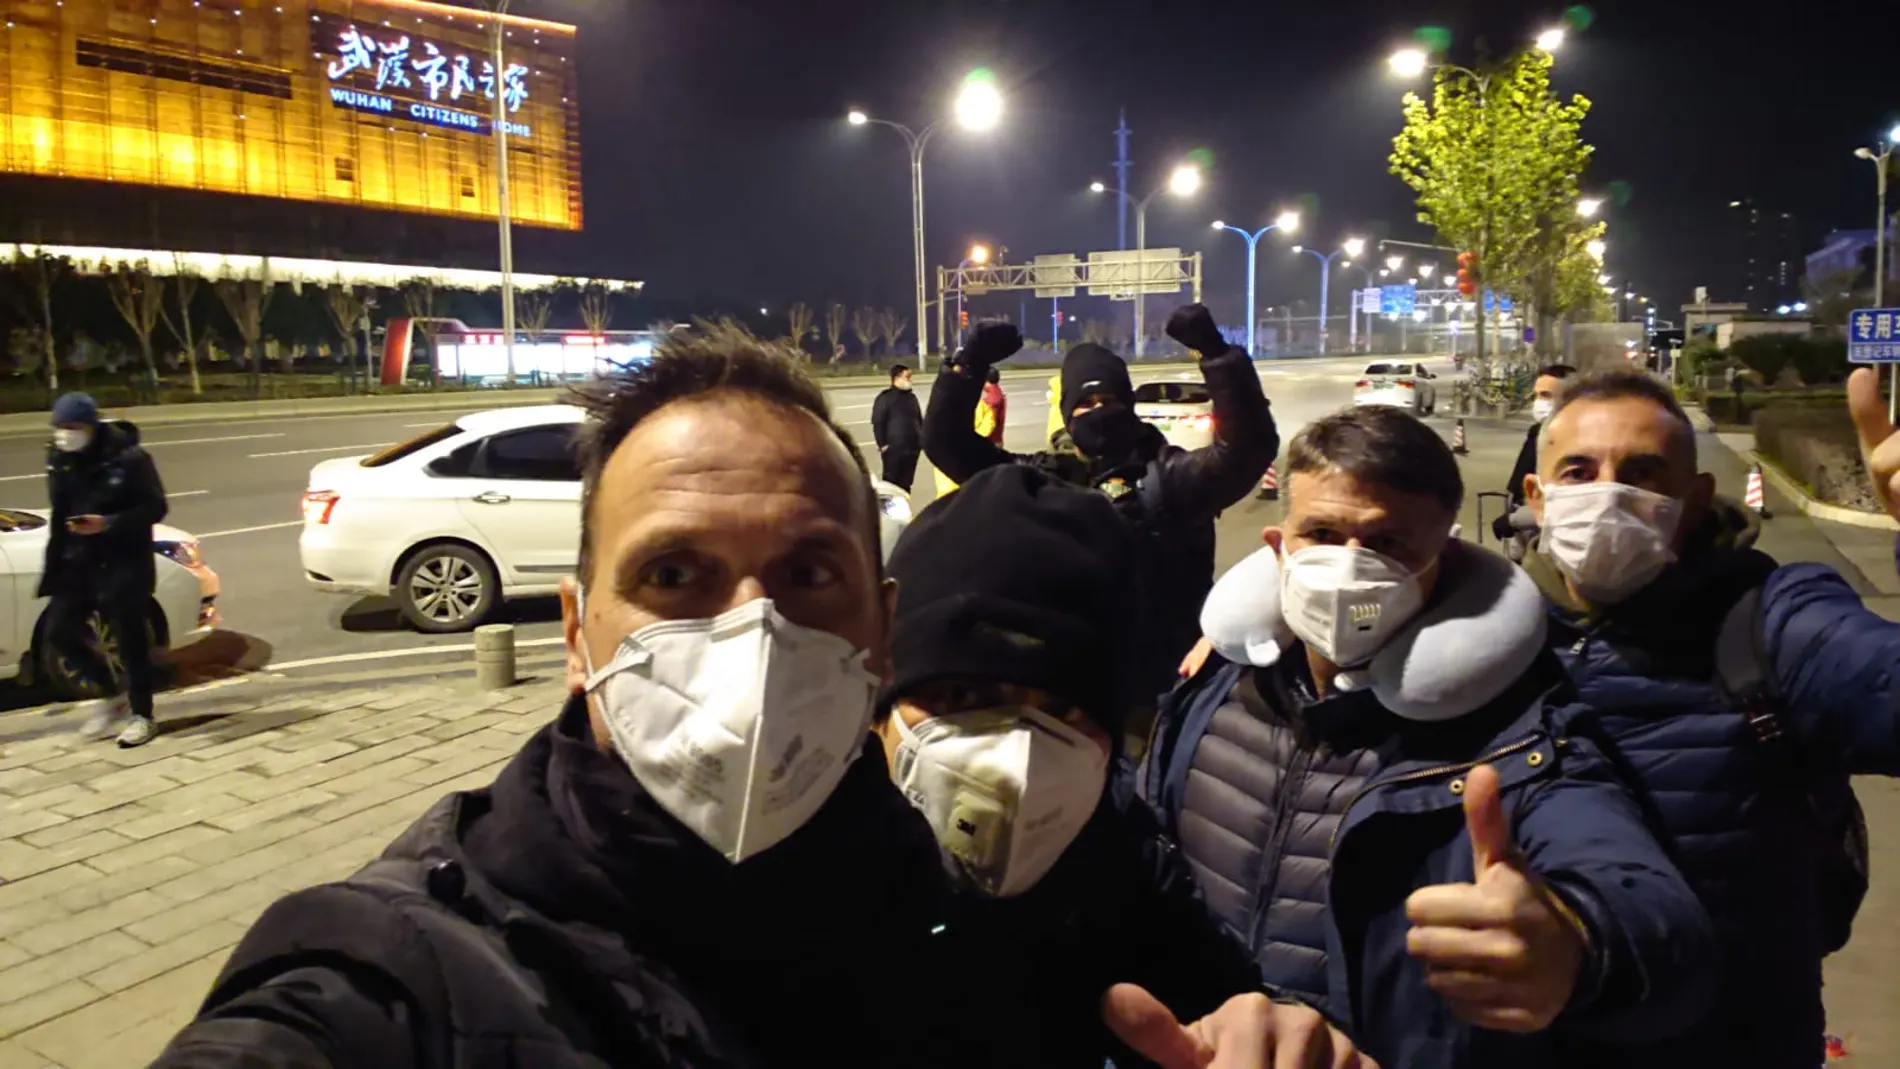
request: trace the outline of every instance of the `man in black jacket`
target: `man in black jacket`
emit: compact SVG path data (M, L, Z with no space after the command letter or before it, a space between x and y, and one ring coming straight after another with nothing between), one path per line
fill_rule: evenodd
M447 796L351 881L304 890L271 906L241 942L199 1012L156 1062L167 1069L306 1067L844 1067L1040 1066L1034 1046L1055 995L1016 981L1023 954L962 917L931 831L892 785L868 727L887 661L891 588L880 576L879 513L861 456L795 355L726 327L670 334L650 361L586 387L580 568L562 594L570 700L486 789ZM1238 1000L1195 1026L1203 1040L1260 1047L1271 1020L1256 999ZM1152 1011L1133 1023L1155 1031Z
M1226 344L1205 307L1191 304L1175 311L1167 327L1169 335L1196 352L1213 404L1214 440L1195 452L1169 445L1157 429L1140 421L1134 410L1134 392L1125 361L1100 345L1078 345L1064 357L1058 402L1065 424L1049 450L1029 455L1012 454L975 434L969 415L979 400L987 369L1021 349L1023 337L1008 323L980 323L935 384L924 428L924 448L933 465L960 484L991 465L1014 463L1030 464L1066 482L1102 490L1143 539L1142 573L1153 595L1154 641L1143 644L1154 664L1143 686L1157 693L1169 686L1178 661L1199 640L1199 609L1214 579L1215 520L1222 511L1246 497L1277 453L1279 439L1257 374L1245 350Z
M911 490L921 449L923 422L921 407L913 391L913 374L907 366L898 363L891 370L891 385L874 399L871 420L874 438L882 459L882 479L907 491Z
M1538 442L1543 425L1553 410L1564 381L1574 374L1576 369L1569 365L1558 363L1541 367L1534 378L1531 412L1533 420L1507 482L1507 503L1503 513L1492 524L1493 533L1501 543L1509 543L1517 533L1528 529L1533 525L1528 513L1524 489L1526 477L1536 473ZM1514 552L1513 559L1521 559L1521 552ZM1518 515L1517 522L1513 522L1513 515Z
M120 683L99 647L95 618L115 640L126 693L92 702L82 733L97 739L116 733L119 747L141 746L155 736L149 615L156 575L152 529L168 512L165 490L149 454L140 447L137 427L123 421L102 423L94 399L83 393L67 393L56 400L52 413L53 437L47 460L51 521L38 596L50 598L45 636L51 647L65 656L82 677L112 695Z

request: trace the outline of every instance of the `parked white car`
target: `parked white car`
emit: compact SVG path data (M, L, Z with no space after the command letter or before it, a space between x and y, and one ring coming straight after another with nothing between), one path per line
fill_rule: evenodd
M304 525L299 544L306 581L322 591L391 597L409 624L424 632L441 633L469 630L487 619L506 598L553 594L578 565L581 484L573 437L586 416L580 409L566 404L498 409L471 414L375 455L327 460L312 468L303 502ZM912 514L907 493L879 481L883 547L886 556Z
M1387 405L1409 409L1418 416L1435 412L1436 398L1435 377L1422 363L1370 363L1355 385L1354 405Z
M34 596L43 572L50 520L48 510L0 508L0 572L10 596L0 597L0 680L15 679L44 682L57 698L72 699L96 696L99 681L81 679L67 660L43 641L47 599ZM155 593L148 609L148 623L154 649L182 647L202 637L216 626L220 578L203 561L196 538L177 528L162 524L155 527L153 549L157 557ZM104 618L95 614L90 623L94 639L117 674L117 639Z
M1203 381L1197 377L1184 377L1180 379L1142 383L1135 387L1135 412L1140 419L1157 427L1170 444L1192 451L1212 444L1214 424L1211 395Z

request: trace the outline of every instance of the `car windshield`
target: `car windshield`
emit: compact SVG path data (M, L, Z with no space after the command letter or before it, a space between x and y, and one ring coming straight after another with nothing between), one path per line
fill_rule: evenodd
M361 461L359 465L368 469L388 465L438 443L447 440L463 433L463 429L452 423L427 432L417 437L388 448Z
M34 514L17 510L0 508L0 533L8 533L16 531L36 529L45 525L47 521L43 518Z
M1164 403L1169 404L1202 404L1211 402L1211 396L1204 384L1188 382L1143 383L1136 387L1135 399L1138 404Z
M1394 365L1386 363L1375 363L1368 366L1365 372L1366 375L1386 375L1398 373L1395 369Z

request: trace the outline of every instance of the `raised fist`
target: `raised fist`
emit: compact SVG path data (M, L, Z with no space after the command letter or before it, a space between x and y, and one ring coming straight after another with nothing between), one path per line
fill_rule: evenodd
M1017 325L1005 321L984 320L969 329L957 358L958 364L973 367L987 368L1006 359L1020 350L1025 342Z
M1176 309L1171 315L1166 328L1167 334L1182 345L1199 353L1204 357L1217 355L1227 350L1227 344L1206 307L1200 304L1190 304Z

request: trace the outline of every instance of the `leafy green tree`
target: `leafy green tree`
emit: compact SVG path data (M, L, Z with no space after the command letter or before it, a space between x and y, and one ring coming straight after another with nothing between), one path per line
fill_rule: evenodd
M1434 228L1443 242L1476 253L1481 285L1532 305L1541 323L1547 325L1562 304L1559 281L1575 274L1575 253L1595 228L1577 213L1581 176L1593 151L1580 137L1580 126L1591 105L1581 95L1564 102L1552 92L1549 80L1552 56L1532 49L1505 62L1475 70L1445 64L1436 69L1430 102L1409 92L1403 100L1404 126L1395 138L1390 170L1416 192L1419 221ZM1485 355L1485 325L1481 316L1475 338L1480 359Z

